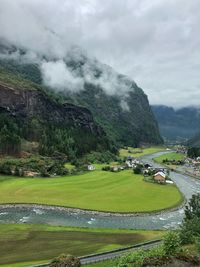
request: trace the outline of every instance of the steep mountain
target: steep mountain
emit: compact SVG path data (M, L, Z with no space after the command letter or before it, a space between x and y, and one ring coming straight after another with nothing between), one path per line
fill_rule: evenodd
M44 89L33 83L24 79L19 75L15 75L0 67L0 152L4 154L18 154L20 151L20 145L22 140L33 141L39 142L41 154L47 155L51 155L57 152L61 152L67 154L70 159L84 154L91 151L104 151L108 150L112 152L116 152L103 129L94 121L91 113L88 109L68 103L62 104L53 97L45 93Z
M192 107L187 107L175 110L174 108L165 106L152 106L152 109L156 118L158 122L161 134L163 137L169 140L177 140L182 141L186 140L190 138L200 131L200 108Z
M69 52L64 59L60 60L57 59L41 58L33 63L27 60L26 56L26 52L10 47L7 51L7 56L1 57L0 64L4 70L14 73L16 75L21 75L26 79L43 86L46 92L51 93L55 98L59 98L62 103L69 103L81 106L90 110L98 123L112 140L119 145L126 145L137 146L143 144L158 144L163 142L160 136L156 120L149 105L148 99L142 90L132 81L123 75L118 74L111 68L94 59L89 58L83 53L76 49ZM1 51L5 54L5 45Z

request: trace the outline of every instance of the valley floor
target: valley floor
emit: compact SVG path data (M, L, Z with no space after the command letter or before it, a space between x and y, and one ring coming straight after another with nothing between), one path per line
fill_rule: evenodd
M171 161L175 160L173 161L183 160L185 156L184 154L180 153L173 152L171 153L165 154L155 158L153 159L157 162L163 164L163 160L167 160Z
M11 203L28 203L54 205L68 207L100 211L124 213L147 212L151 212L158 211L178 206L183 200L182 195L176 186L172 185L162 185L145 182L142 175L135 175L132 170L126 170L116 173L108 171L95 170L81 175L77 175L53 178L30 178L0 177L1 194L0 195L0 204Z
M125 149L120 149L119 153L122 158L124 157L131 156L135 158L137 158L147 155L152 154L166 150L165 149L165 148L161 146L151 146L153 147L141 148L136 148L128 147Z

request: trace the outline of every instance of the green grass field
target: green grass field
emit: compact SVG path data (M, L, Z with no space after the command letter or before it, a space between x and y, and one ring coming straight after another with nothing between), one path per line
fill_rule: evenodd
M119 154L120 152L120 157L124 158L125 157L129 156L136 157L141 157L146 155L153 154L158 152L163 151L166 149L162 147L158 147L154 146L156 147L142 148L144 149L138 148L127 147L129 148L127 149L120 149Z
M0 225L0 246L1 250L0 255L0 266L21 267L38 263L47 262L62 253L71 254L78 256L90 254L126 246L150 240L161 238L165 231L118 230L106 229L68 228L70 227L58 227L42 225Z
M135 212L149 212L161 210L176 206L181 203L183 197L175 185L167 185L163 186L158 184L148 183L143 180L143 175L134 175L132 170L128 170L116 173L97 170L96 171L90 172L80 175L69 176L56 178L29 178L1 177L0 182L1 191L0 198L0 203L32 203L54 205L101 211L114 212L122 212L126 213Z
M92 264L86 265L84 266L87 267L116 267L117 265L118 259L114 259L112 260L107 260Z
M174 160L178 161L179 160L183 160L185 156L186 155L179 153L173 152L171 153L167 153L169 154L162 155L158 157L154 158L155 161L159 163L163 163L163 160L167 159L168 160Z

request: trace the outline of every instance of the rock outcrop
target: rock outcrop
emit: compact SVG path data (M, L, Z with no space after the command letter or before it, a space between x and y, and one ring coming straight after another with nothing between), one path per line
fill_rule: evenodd
M34 90L24 90L20 88L14 88L0 83L0 112L4 112L23 121L24 120L36 117L44 121L49 123L53 123L57 125L67 124L71 127L80 128L89 132L95 135L100 135L104 134L102 128L98 126L95 122L91 113L88 109L70 104L66 103L62 105L51 99L46 95L42 92Z

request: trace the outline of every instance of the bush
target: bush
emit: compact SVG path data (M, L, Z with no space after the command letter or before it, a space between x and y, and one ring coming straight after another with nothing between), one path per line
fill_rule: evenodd
M200 253L200 236L199 236L195 238L195 246L198 253L199 255Z
M189 244L194 242L196 236L200 236L200 218L196 217L190 220L185 220L182 225L181 228L180 235L182 245L183 244Z
M184 244L194 243L196 237L199 236L200 236L200 194L196 194L198 195L193 195L185 209L185 216L181 229L180 233L181 241Z
M55 160L48 158L37 156L34 157L26 158L15 158L17 159L9 158L1 159L0 162L0 173L3 174L8 175L23 176L24 172L25 171L29 171L38 172L41 176L45 177L49 177L51 175L56 173L58 175L65 175L69 173L69 172L64 166L64 165L63 161Z
M140 165L138 165L133 169L135 175L136 174L141 174L142 172L142 166Z
M129 267L131 262L131 266L133 267L137 267L142 266L142 265L144 261L143 253L145 253L145 251L141 250L138 251L130 254L127 254L121 257L117 266L118 267Z
M179 253L180 249L181 241L178 233L176 232L171 231L167 233L164 237L164 242L163 247L166 255L171 255L169 256L175 255L178 251Z
M105 166L101 169L104 171L110 171L111 169L111 167L109 166Z
M98 151L94 152L94 151L86 155L82 158L83 163L89 163L87 162L94 163L106 163L114 161L117 161L118 159L118 157L110 152L109 151L101 152L96 152Z
M62 254L56 258L50 263L50 267L80 267L81 265L81 263L79 259L78 258L71 255L68 255Z
M154 266L158 264L162 263L167 259L164 250L162 246L158 246L149 250L140 250L135 252L121 257L118 263L117 267L136 267L147 266L149 265Z
M195 217L199 217L200 219L200 194L195 194L197 195L192 195L192 198L190 200L188 205L186 206L185 211L185 220L189 220L194 218Z

